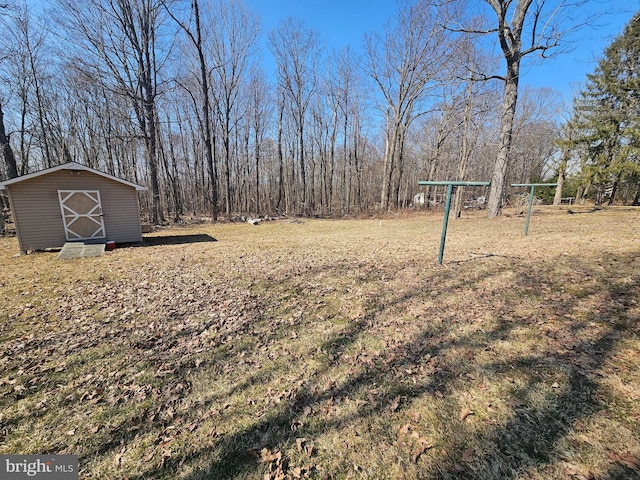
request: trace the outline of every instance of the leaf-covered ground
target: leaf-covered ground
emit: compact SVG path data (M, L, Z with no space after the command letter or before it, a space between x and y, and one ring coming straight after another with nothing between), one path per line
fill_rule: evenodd
M492 222L475 213L450 223L443 267L436 264L442 216L419 215L351 220L281 220L257 225L223 224L159 231L148 238L147 246L120 248L101 257L61 261L54 252L17 257L17 240L0 238L0 453L71 453L79 455L82 479L293 479L297 478L442 479L623 479L640 477L640 210L631 208L585 209L569 215L567 209L537 208L527 237L522 236L524 218L506 215Z

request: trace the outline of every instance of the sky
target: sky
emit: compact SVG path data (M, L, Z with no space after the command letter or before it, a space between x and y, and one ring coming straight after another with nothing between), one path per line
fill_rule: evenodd
M266 37L270 31L277 28L280 21L288 17L294 17L303 21L306 27L317 31L330 49L338 50L347 45L360 52L364 33L382 32L386 21L396 13L396 2L392 0L244 0L244 4L260 18L262 27L262 48L265 67L269 70L271 55L266 46ZM599 16L595 22L572 33L566 46L567 51L541 62L525 62L521 74L521 85L528 85L539 88L548 87L558 91L566 102L570 102L574 95L585 82L587 73L593 72L604 50L622 31L634 13L640 11L640 0L590 0L580 9L579 16L584 18L592 14ZM504 68L503 62L499 68Z

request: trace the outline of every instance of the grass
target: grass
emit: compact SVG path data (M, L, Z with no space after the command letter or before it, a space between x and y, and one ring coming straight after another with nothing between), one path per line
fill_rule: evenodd
M0 454L72 453L80 456L80 479L171 479L348 478L619 479L640 477L640 230L638 209L615 207L569 215L566 208L536 207L527 238L522 235L524 219L510 214L491 221L473 213L450 223L443 267L436 264L442 217L416 214L354 220L316 220L210 225L158 231L144 247L119 248L101 257L61 261L52 252L16 257L17 240L0 238Z

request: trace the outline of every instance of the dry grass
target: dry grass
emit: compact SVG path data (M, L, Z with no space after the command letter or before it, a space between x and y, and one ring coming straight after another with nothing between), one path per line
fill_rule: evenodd
M619 479L640 477L640 210L616 207L568 216L566 209L537 208L527 237L522 236L524 218L507 215L493 222L474 214L450 223L444 267L436 264L442 216L411 216L385 219L278 221L259 225L229 224L160 231L147 247L121 248L98 258L59 261L56 254L40 253L16 258L16 239L0 239L0 453L74 453L80 456L81 478L88 479L428 478L537 479Z

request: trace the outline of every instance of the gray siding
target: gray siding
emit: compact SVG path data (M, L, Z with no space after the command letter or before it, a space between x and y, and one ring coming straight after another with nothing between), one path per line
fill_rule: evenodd
M60 170L7 186L12 206L21 251L61 247L66 241L57 190L96 190L100 191L107 240L112 240L117 243L130 242L138 242L142 240L137 191L131 187L86 171L80 171L77 175L68 170Z

